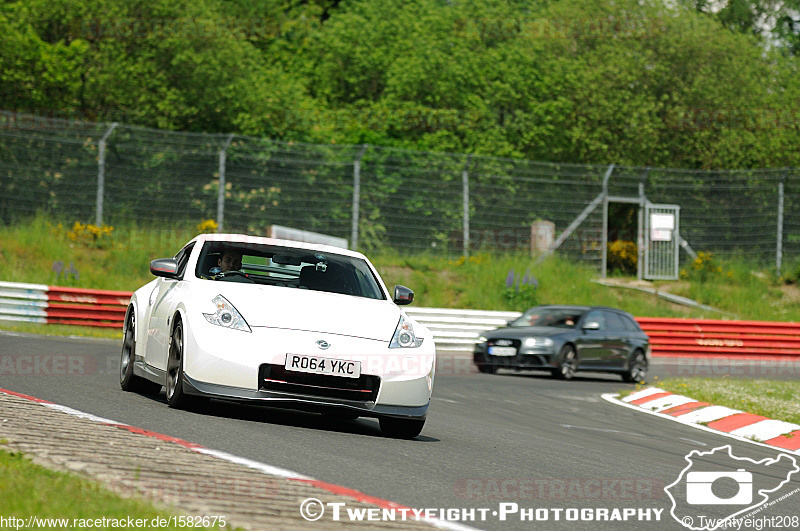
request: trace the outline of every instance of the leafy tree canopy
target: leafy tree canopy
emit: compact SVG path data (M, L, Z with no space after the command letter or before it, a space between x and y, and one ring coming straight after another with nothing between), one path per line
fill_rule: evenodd
M456 0L304 0L17 0L0 4L0 76L2 108L69 115L97 121L119 121L175 130L242 133L287 140L326 143L356 143L556 161L703 168L737 168L800 165L800 131L796 13L791 4L749 3L731 0L714 10L700 0L671 4L655 0L460 1Z

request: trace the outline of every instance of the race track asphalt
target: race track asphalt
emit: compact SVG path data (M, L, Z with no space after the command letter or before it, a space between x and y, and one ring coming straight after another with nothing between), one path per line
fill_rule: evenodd
M635 388L614 375L580 374L572 381L558 381L543 373L478 374L463 354L445 352L440 358L433 401L425 428L417 440L396 440L382 436L375 420L339 421L313 414L245 406L215 401L197 413L167 408L163 392L155 398L121 391L118 381L118 341L28 336L0 332L0 388L48 400L91 414L197 443L203 446L286 469L415 508L477 509L477 518L462 523L482 529L556 529L682 529L670 515L671 501L662 489L677 479L686 465L685 456L693 450L707 450L729 444L736 455L756 460L776 457L774 451L613 405L600 395ZM564 510L571 508L650 510L652 519L660 508L660 521L566 522ZM519 511L511 511L503 522L493 514L505 502L549 519L538 522L522 522ZM793 496L769 509L773 515L800 515L800 496ZM656 363L653 373L666 376L676 369ZM711 507L707 513L723 515L725 508ZM718 365L710 373L726 371Z

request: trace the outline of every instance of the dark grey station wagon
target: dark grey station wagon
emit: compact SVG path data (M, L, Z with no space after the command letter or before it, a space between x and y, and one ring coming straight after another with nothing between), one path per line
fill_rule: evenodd
M482 333L474 349L474 362L482 373L494 373L500 368L549 370L556 378L571 379L577 371L598 371L619 373L626 382L645 382L651 352L648 337L629 313L614 308L601 306L551 306L534 306L504 327Z

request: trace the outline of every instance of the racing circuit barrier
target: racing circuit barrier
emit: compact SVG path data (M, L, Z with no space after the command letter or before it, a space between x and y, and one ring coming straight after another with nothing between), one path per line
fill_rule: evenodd
M660 357L734 356L743 359L800 357L800 323L637 317L637 321L650 338L653 356ZM121 328L131 292L85 289L43 285L0 282L0 320ZM406 313L432 331L439 350L471 352L481 332L501 327L519 316L521 312L430 308L406 307Z
M741 359L800 357L800 323L753 321L734 321L699 319L635 317L637 321L650 338L653 357L697 357L734 356ZM473 346L481 332L505 325L507 321L519 316L521 312L499 312L421 308L410 308L406 311L411 317L428 327L433 332L438 349L450 351L472 351Z
M733 321L700 319L635 317L637 321L650 338L653 357L695 357L734 356L741 359L800 357L800 323L753 321ZM473 346L481 332L503 326L509 321L519 316L521 312L507 312L421 308L408 308L406 313L432 330L438 349L449 351L472 351Z
M650 318L637 317L637 321L650 338L653 354L660 357L682 357L713 356L717 355L726 356L734 355L738 357L754 359L761 358L778 358L788 356L800 356L800 323L753 321L735 321L696 319Z
M117 328L121 328L127 305L132 293L121 291L98 290L20 283L0 282L0 319L4 320L50 324L62 324Z

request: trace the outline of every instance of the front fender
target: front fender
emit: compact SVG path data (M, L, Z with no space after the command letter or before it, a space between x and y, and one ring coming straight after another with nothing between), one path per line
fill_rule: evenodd
M132 295L126 313L123 335L128 322L128 316L132 310L135 317L135 337L136 347L135 354L138 359L145 359L147 339L147 310L149 306L149 298L151 293L155 287L156 281L154 280L135 291Z

